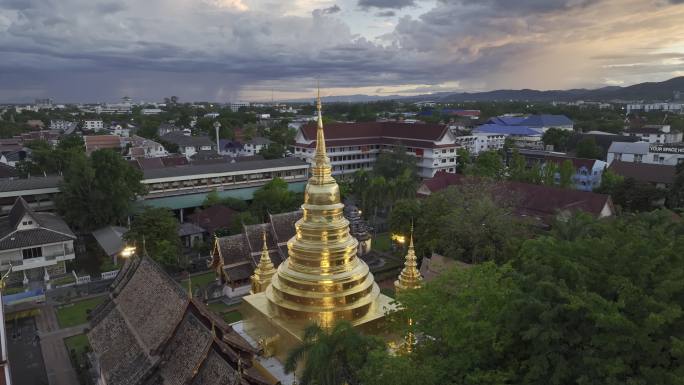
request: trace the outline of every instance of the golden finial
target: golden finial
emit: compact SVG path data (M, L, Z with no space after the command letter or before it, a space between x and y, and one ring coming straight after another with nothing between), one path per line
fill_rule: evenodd
M188 275L188 298L191 299L193 298L192 285L191 281L191 277L192 276Z
M318 119L317 123L316 146L315 153L313 158L312 177L312 181L316 184L321 184L333 182L331 174L332 171L330 161L327 155L322 116L322 106L320 94L320 86L318 86L317 97L317 109Z
M251 277L252 290L251 291L252 294L263 292L270 283L273 276L276 272L275 268L271 260L269 253L265 228L262 231L262 241L263 243L262 250L259 262L254 271L254 273Z
M398 278L395 282L395 287L397 291L407 289L411 289L420 288L422 285L422 277L419 270L417 268L417 258L415 252L413 240L413 224L412 222L410 233L410 241L407 253L405 259L405 265Z

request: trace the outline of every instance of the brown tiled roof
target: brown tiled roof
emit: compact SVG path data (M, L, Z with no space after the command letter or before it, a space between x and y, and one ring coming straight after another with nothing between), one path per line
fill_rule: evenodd
M211 332L196 316L187 312L181 323L168 343L162 355L162 360L165 364L160 368L160 373L164 380L164 385L182 385L187 383L194 375L197 363L202 362L213 340Z
M626 162L615 160L610 165L608 169L618 175L620 175L626 178L632 178L638 181L652 183L673 184L676 174L676 166L653 164Z
M542 185L538 185L518 182L503 182L496 185L494 193L503 197L513 197L517 212L521 215L538 217L546 222L560 211L583 211L594 215L598 217L607 204L612 210L612 201L609 195L587 192L571 189L566 189ZM477 181L477 178L468 177L458 174L451 174L438 171L433 178L424 181L423 184L433 193L444 189L449 186L462 184L469 180Z
M164 272L148 257L130 259L125 263L113 285L112 299L97 307L91 315L91 326L88 337L105 379L109 385L147 385L212 384L217 377L219 381L235 375L238 357L242 355L245 366L244 385L267 383L250 367L251 357L256 351L222 319L212 312L204 305L188 298L183 289ZM213 335L211 325L215 326Z
M281 243L286 242L295 235L295 223L303 217L303 213L300 209L296 211L277 214L269 214L271 226L276 238L276 242Z
M262 223L264 224L246 225L244 227L244 232L247 238L249 248L251 253L261 252L263 245L262 234L265 230L268 249L271 250L277 248L277 243L273 235L271 230L271 226L267 223Z
M189 163L186 157L181 155L169 155L171 156L166 156L161 158L163 164L167 167L181 166L189 164Z
M235 266L226 267L224 270L228 279L232 281L244 280L250 277L254 272L254 266L248 262L243 263L245 264L233 265Z
M166 274L158 265L148 258L143 258L132 277L123 288L115 300L121 312L124 313L131 327L137 331L145 347L149 350L156 350L164 340L173 330L184 312L187 302L187 293Z
M326 137L326 146L329 147L352 146L362 146L378 144L381 145L401 145L405 147L431 148L454 147L459 147L459 144L452 144L436 145L433 141L423 140L414 140L402 138L386 138L382 137L372 138L366 138L344 139L331 140ZM315 148L316 144L316 140L303 147ZM295 146L302 147L302 146L295 144Z
M224 265L228 266L237 263L250 260L249 256L250 252L245 238L243 234L240 234L217 238L217 248Z
M90 154L92 152L99 149L105 149L109 148L114 149L121 149L121 137L114 135L88 135L83 137L86 149L86 153Z
M593 170L592 169L596 161L597 160L591 159L570 157L556 156L548 155L544 157L547 162L552 162L558 164L559 166L567 160L569 160L572 162L573 166L576 170L584 167L589 170Z
M221 205L215 205L192 214L188 216L188 222L191 222L201 227L211 234L212 234L217 230L221 228L229 228L233 222L233 218L236 212L231 208Z
M150 369L153 363L140 342L128 326L125 319L117 308L113 308L102 321L94 325L88 333L88 338L93 351L97 354L101 369L107 384L114 384L128 385L137 384Z

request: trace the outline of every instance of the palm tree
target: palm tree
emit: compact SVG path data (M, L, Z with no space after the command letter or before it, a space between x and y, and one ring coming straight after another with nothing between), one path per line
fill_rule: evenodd
M314 324L305 329L303 343L290 352L285 363L285 370L289 373L295 370L300 362L304 361L304 367L300 380L300 385L340 385L345 384L354 385L360 384L355 372L364 365L369 351L379 345L376 339L364 336L354 329L349 322L343 321L336 324L330 329L326 329Z

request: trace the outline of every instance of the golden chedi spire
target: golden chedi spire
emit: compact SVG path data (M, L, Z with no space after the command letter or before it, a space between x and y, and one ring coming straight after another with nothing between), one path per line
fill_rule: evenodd
M254 271L254 273L251 277L251 294L258 293L264 291L271 282L272 277L276 272L275 268L270 258L266 238L266 232L265 229L262 233L263 246L259 262Z
M295 225L297 234L288 241L288 259L280 264L265 294L271 309L283 319L313 321L324 327L332 325L336 320L347 320L353 322L361 319L375 309L380 292L366 263L357 257L358 241L350 235L348 220L344 217L338 184L331 175L332 169L326 150L319 88L317 100L318 119L315 152L302 206L303 216Z
M420 288L422 285L422 277L417 267L417 258L415 252L413 238L413 224L411 224L410 237L410 241L406 257L405 258L405 266L394 284L397 291L402 290Z

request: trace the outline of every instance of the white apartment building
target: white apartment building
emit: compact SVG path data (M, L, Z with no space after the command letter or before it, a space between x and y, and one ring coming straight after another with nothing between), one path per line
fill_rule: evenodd
M238 102L231 102L230 105L231 111L235 112L239 111L240 108L245 107L250 107L250 102L240 101Z
M142 109L141 110L141 114L144 115L157 115L161 113L162 111L161 109L157 108L144 108Z
M471 155L476 155L482 152L492 150L498 150L503 148L505 143L506 135L500 134L493 134L479 133L477 134L460 136L456 136L455 140L461 147L466 148Z
M642 141L654 144L659 144L678 143L683 141L683 134L680 132L672 132L670 125L646 125L640 128L631 129L626 133L631 136L640 138Z
M130 136L130 130L127 125L125 127L119 124L115 124L117 125L112 125L110 128L110 132L114 135L115 135L126 138Z
M684 143L660 144L653 144L645 142L627 143L629 142L613 142L609 148L607 156L607 163L610 165L615 159L623 162L628 162L654 164L661 164L674 166L684 162Z
M430 178L438 171L455 173L458 144L455 137L445 125L429 124L412 124L397 122L368 122L364 123L338 123L326 125L325 132L327 153L330 158L334 175L352 174L359 169L371 169L380 153L391 151L398 146L403 146L407 152L415 156L418 168L418 175L423 178ZM295 138L294 156L311 163L316 145L316 124L307 124L300 127Z
M91 130L96 132L101 130L104 128L104 124L102 120L84 120L83 125L83 129L86 130Z
M67 132L73 131L77 124L78 123L70 121L62 120L51 120L50 123L49 128L52 130L58 130L62 131Z
M628 114L634 111L642 111L646 112L653 111L665 111L677 113L681 113L684 112L684 104L680 103L652 103L648 104L638 103L633 104L628 104L626 107L627 114Z

